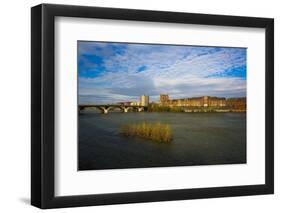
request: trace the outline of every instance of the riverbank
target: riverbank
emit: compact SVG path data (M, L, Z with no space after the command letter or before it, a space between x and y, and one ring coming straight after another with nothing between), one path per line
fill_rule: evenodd
M235 112L246 112L246 109L244 108L238 108L220 107L186 107L176 106L172 107L168 106L160 106L155 104L151 104L147 107L147 111L150 112L190 112L216 112L220 113L231 112L237 113Z
M156 108L144 107L143 110L140 111L134 108L131 108L129 106L127 112L139 112L158 113L171 113L169 112L176 113L246 113L246 110L244 109L237 109L221 108L195 107L191 108L173 107L174 108L166 107ZM79 111L80 114L83 114L83 112L96 112L101 111L101 110L95 107L88 107ZM108 111L109 113L112 112L125 112L118 108L110 108Z

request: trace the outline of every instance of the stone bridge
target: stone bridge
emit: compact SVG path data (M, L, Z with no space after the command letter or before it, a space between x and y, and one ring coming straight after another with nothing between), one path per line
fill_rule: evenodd
M100 110L102 112L100 113L106 114L111 110L117 108L122 110L122 112L126 113L130 110L128 109L132 109L138 112L140 112L144 111L145 107L143 106L139 106L123 105L109 105L111 104L105 105L93 105L87 104L89 105L79 105L79 113L83 111L84 109L89 108L95 108Z

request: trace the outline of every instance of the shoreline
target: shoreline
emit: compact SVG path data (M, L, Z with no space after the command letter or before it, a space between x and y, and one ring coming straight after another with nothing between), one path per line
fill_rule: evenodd
M159 111L142 111L140 112L149 113L247 113L247 110L240 110L222 109L213 109L209 110L205 109L185 109L187 110L183 110ZM131 110L127 111L129 112L125 112L114 110L108 112L115 113L141 113L136 111ZM80 111L79 113L93 112L100 113L96 110L93 110L89 109L87 110L83 110L82 112Z

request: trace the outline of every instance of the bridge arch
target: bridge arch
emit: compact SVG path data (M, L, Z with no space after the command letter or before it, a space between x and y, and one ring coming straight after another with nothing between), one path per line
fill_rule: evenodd
M95 108L99 110L100 110L100 112L104 114L108 114L110 110L118 108L119 109L123 112L125 113L129 112L130 109L132 109L137 112L141 112L145 110L145 107L141 106L137 106L123 105L79 105L79 113L83 111L84 109L89 108Z

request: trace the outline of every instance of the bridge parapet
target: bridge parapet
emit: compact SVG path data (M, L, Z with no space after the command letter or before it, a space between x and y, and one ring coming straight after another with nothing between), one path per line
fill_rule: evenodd
M79 105L79 112L81 112L87 108L94 108L98 109L104 114L108 114L111 109L117 108L121 109L121 111L125 113L129 112L130 109L137 110L135 111L140 112L144 111L144 107L143 106L139 106L123 105L114 105L116 104L109 105L111 104L105 105L92 105L88 104L90 105Z

